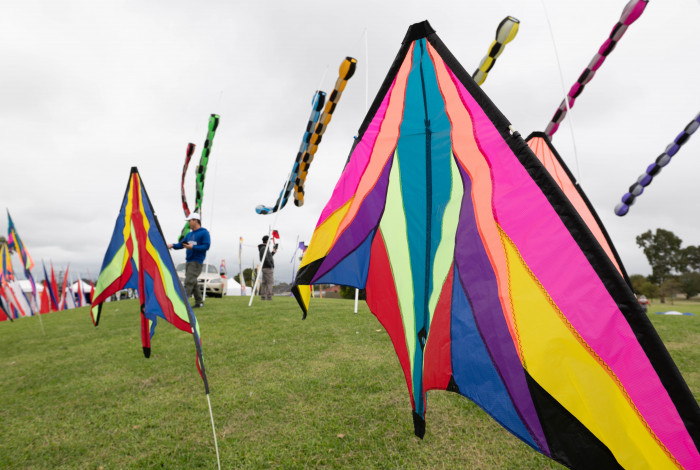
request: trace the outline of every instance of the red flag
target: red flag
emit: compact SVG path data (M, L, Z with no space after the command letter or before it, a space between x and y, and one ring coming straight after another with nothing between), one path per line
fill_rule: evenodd
M58 298L58 289L54 271L52 262L51 264L51 287L57 298L56 299L52 299L52 302L57 302ZM56 303L52 303L52 311L55 311L60 310L60 306Z
M84 303L84 299L82 287L82 281L78 275L78 279L77 281L78 285L78 289L77 294L78 294L77 307L82 307Z
M47 285L46 281L42 281L43 290L40 296L41 305L40 306L40 314L45 314L50 312L50 306L51 302L49 294L49 289Z

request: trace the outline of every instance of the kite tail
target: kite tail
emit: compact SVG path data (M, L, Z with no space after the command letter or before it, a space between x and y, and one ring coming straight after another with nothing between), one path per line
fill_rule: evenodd
M292 190L299 171L300 164L310 142L313 133L319 120L320 114L323 109L325 101L326 93L317 89L312 100L312 110L308 120L305 132L291 172L284 188L281 192L274 207L269 207L262 205L256 207L256 213L263 215L274 213L286 206L290 194Z
M150 358L151 348L150 340L151 336L150 334L149 321L145 314L145 304L141 303L141 331L143 350L144 355L146 358Z
M615 214L619 216L625 216L634 203L637 197L643 193L644 187L648 186L656 175L670 162L672 157L677 153L680 148L700 126L700 113L698 113L693 120L688 123L682 132L668 145L663 153L657 157L654 163L648 166L645 173L641 174L635 183L630 186L628 192L623 195L621 202L615 206Z
M497 29L496 34L496 38L490 46L486 56L481 61L476 71L472 74L472 78L481 86L486 79L489 72L494 65L496 60L504 50L506 44L512 41L517 34L519 27L519 20L513 17L509 16L502 20Z
M201 215L201 211L203 196L203 191L209 156L210 155L214 137L219 123L219 115L212 114L209 119L207 136L203 146L202 153L199 164L197 168L196 181L196 185L195 206L193 210ZM189 224L186 222L180 235L177 241L182 241L189 231Z
M425 419L421 416L414 410L413 415L414 431L415 435L421 439L423 439L425 432Z
M339 75L334 88L328 99L323 113L320 117L315 130L310 139L310 146L304 153L299 169L299 173L295 181L295 198L294 202L296 206L301 207L304 203L304 185L307 174L323 135L326 130L331 118L348 80L353 76L356 68L357 60L350 57L346 57L339 68Z
M629 26L641 16L649 0L630 0L625 7L618 22L613 28L608 38L603 44L575 83L571 88L566 98L562 101L545 130L548 137L552 137L567 114L567 99L569 108L573 107L575 99L579 96L587 83L591 80L606 58L612 51Z

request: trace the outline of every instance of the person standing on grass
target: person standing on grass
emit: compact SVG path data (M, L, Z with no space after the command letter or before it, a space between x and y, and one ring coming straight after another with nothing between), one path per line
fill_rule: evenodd
M186 259L185 291L188 299L193 295L195 302L193 308L204 307L203 303L202 294L197 284L198 277L202 271L203 264L206 256L206 253L210 246L210 235L208 231L201 226L200 215L193 211L186 219L189 225L190 231L180 243L170 244L167 247L177 250L184 248L187 250Z
M268 244L269 237L267 235L262 237L262 242L264 243L258 245L259 254L262 264L262 278L260 294L261 296L261 300L272 300L274 280L274 262L273 257L277 250L278 246L277 244L267 249L266 255L265 251ZM263 254L265 254L265 258L263 259Z

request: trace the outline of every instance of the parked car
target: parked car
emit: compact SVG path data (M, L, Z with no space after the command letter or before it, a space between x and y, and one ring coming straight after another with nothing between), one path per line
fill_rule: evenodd
M206 295L209 295L219 297L226 295L226 279L222 278L217 267L210 264L204 264L201 273L198 277L198 286L202 291L206 284ZM179 263L176 268L177 273L180 280L184 286L186 263Z

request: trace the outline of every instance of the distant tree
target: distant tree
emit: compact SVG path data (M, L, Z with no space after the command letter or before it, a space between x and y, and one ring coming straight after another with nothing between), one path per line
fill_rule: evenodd
M345 299L355 299L355 288L353 287L340 285L340 296ZM359 293L359 300L366 300L366 291L362 288Z
M684 272L700 272L700 246L689 246L681 250L682 263Z
M659 294L659 287L653 283L646 277L640 274L635 274L630 276L630 281L631 281L634 292L639 295L645 295L648 299L654 298L658 298Z
M687 299L689 299L694 296L700 293L700 272L693 271L687 272L681 274L678 279L680 286L680 291L685 294Z
M659 295L661 303L665 303L666 296L671 298L671 304L673 304L673 299L677 293L682 292L681 287L679 280L675 277L668 277L659 285Z
M636 237L636 243L643 251L652 269L651 281L661 285L675 273L679 273L685 271L683 251L681 248L682 240L670 231L659 228L653 233L650 230Z
M251 286L252 286L253 272L252 268L247 268L243 270L243 275L246 285Z

